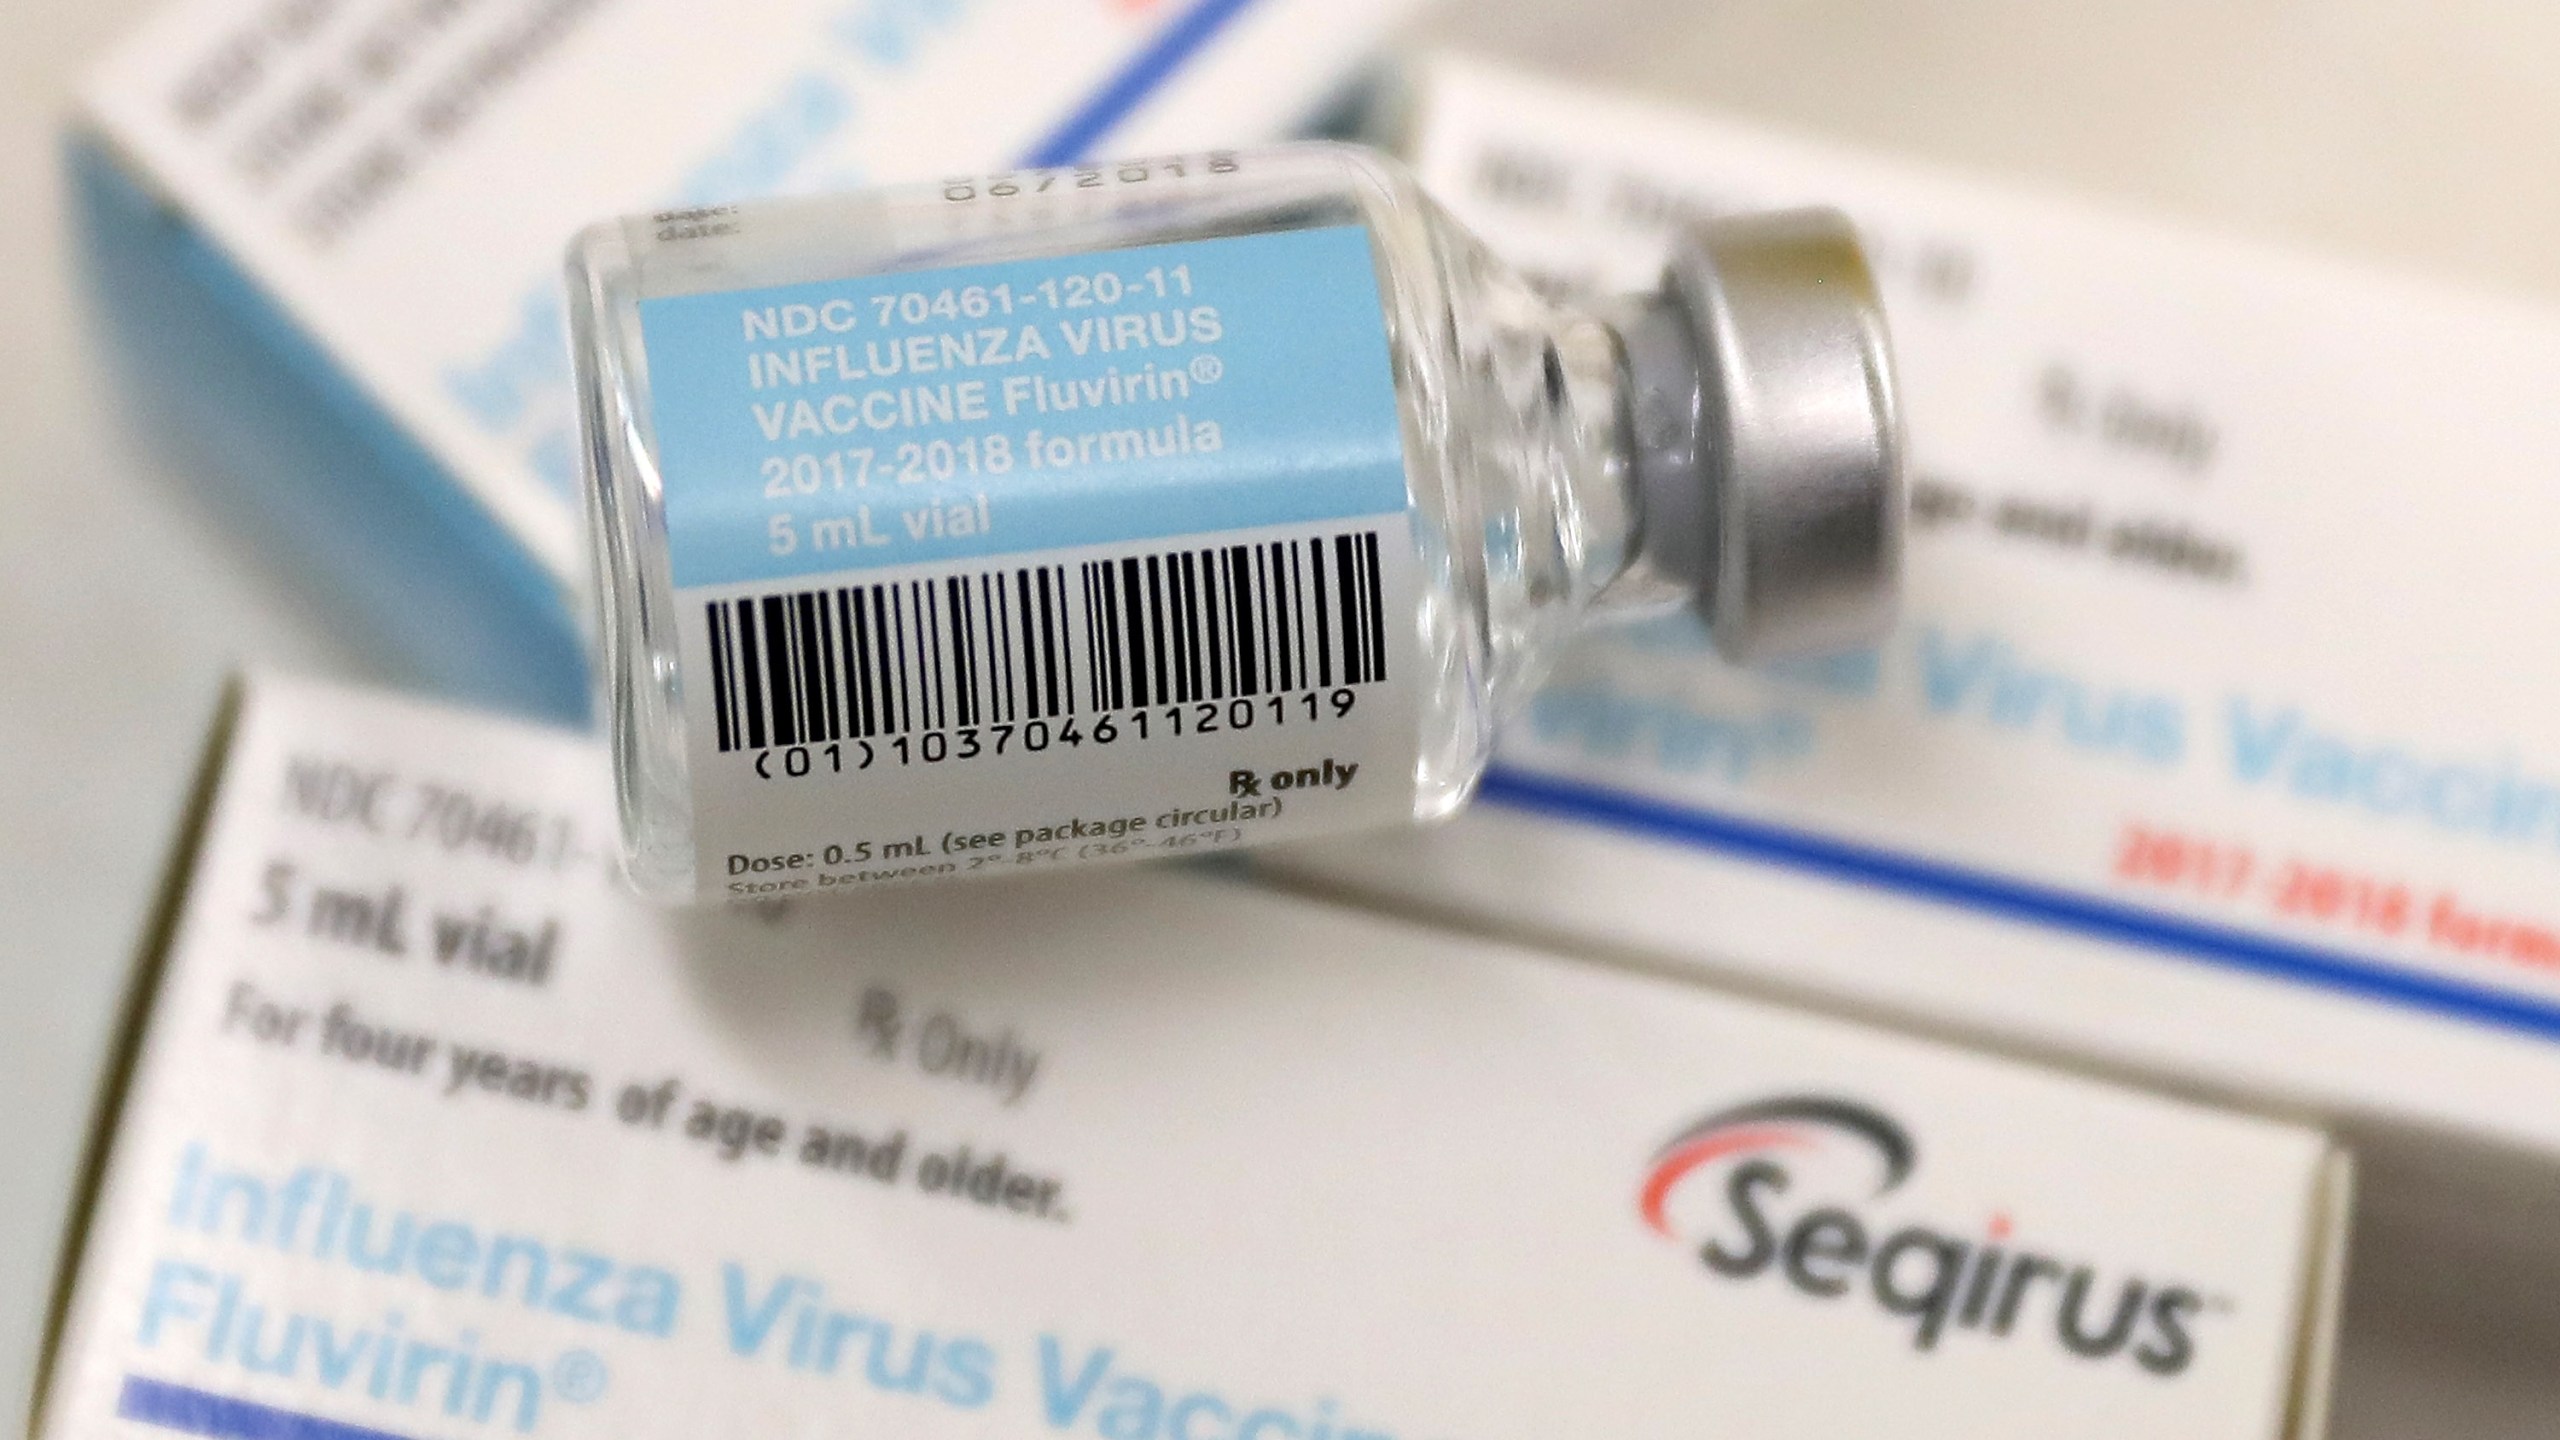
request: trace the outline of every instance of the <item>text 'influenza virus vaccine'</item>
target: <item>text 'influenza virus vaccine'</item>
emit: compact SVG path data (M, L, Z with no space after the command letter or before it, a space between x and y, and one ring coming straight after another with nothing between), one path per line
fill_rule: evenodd
M1873 286L1846 222L1822 211L1714 223L1684 235L1658 292L1579 309L1550 302L1489 256L1388 160L1350 146L1310 145L1011 174L848 196L656 214L595 226L574 247L570 278L609 714L630 874L659 896L746 898L1203 851L1448 814L1485 768L1497 715L1522 696L1563 638L1595 612L1694 603L1735 658L1862 644L1888 618L1899 556L1900 444L1889 358Z

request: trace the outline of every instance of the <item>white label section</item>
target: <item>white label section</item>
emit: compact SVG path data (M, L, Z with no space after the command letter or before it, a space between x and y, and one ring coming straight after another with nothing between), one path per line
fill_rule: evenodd
M699 889L709 897L752 899L876 884L1186 854L1390 823L1412 814L1419 720L1418 575L1407 516L1398 513L1347 519L678 592L686 691Z

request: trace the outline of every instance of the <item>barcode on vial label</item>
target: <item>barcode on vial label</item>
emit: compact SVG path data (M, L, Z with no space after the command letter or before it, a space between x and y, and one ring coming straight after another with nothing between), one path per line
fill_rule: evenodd
M1082 713L1375 683L1387 678L1378 534L1375 530L1319 538L1251 543L715 600L707 604L713 712L719 753L1069 717Z

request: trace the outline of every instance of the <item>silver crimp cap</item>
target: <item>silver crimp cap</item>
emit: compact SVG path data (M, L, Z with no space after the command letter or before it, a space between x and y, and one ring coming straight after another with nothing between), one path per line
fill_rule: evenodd
M1904 496L1901 424L1885 322L1872 276L1850 222L1834 209L1811 209L1713 220L1677 236L1662 289L1621 328L1630 374L1629 418L1646 558L1658 572L1688 585L1721 653L1740 661L1859 648L1880 638L1892 620L1899 590Z

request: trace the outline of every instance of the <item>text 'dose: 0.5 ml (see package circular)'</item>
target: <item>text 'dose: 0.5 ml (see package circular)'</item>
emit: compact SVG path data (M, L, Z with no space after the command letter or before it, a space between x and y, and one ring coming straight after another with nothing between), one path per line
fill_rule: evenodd
M876 192L639 216L591 227L574 245L569 276L605 683L629 875L658 897L745 899L1205 851L1447 815L1466 800L1488 761L1496 718L1529 688L1564 637L1595 614L1696 605L1724 653L1739 659L1865 644L1889 618L1900 555L1900 434L1883 320L1852 232L1830 211L1718 220L1683 233L1658 291L1583 304L1550 301L1487 255L1391 161L1355 147L1320 144L1007 174Z

